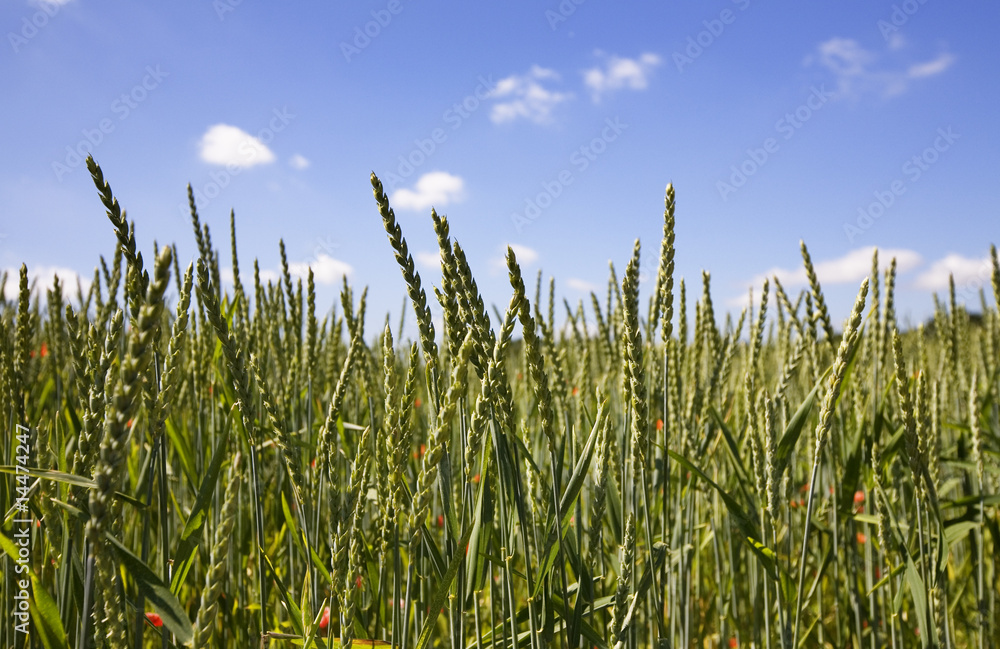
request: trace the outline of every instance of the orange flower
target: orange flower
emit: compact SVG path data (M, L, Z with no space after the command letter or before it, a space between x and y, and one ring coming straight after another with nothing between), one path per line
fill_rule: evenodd
M864 533L858 532L857 535L857 543L862 544L866 543L867 539Z
M416 408L420 408L422 404L422 400L418 397L417 397L414 402L414 404Z
M664 426L664 423L662 419L657 419L656 424L656 430L658 431L662 431Z
M162 627L163 623L162 618L158 614L150 612L145 614L146 619L151 625L157 628Z
M739 645L737 638L733 637L731 637L729 641L729 645L730 649L736 649Z
M480 481L480 474L475 474L472 479L474 483L478 484Z
M572 396L574 396L574 397L579 395L579 388L575 386L572 389Z
M424 456L426 449L426 444L420 444L418 450L414 452L413 456L416 460Z

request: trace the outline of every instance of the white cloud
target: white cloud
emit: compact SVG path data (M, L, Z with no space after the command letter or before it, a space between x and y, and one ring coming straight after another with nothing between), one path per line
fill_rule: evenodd
M871 246L853 250L838 258L821 261L813 260L817 278L821 285L854 284L858 283L870 273L872 256L875 247ZM789 288L807 285L808 281L803 265L792 269L775 267L755 277L750 284L760 288L765 278L777 277L784 287ZM893 257L897 261L897 274L905 273L922 264L922 257L914 251L905 249L879 249L879 261L882 268L887 267Z
M249 167L261 164L268 164L274 162L275 157L272 151L259 139L237 127L225 124L217 124L210 127L202 137L199 143L200 158L205 162L218 165L235 165L241 167Z
M907 42L905 38L901 33L893 32L887 38L889 50L899 50L906 46Z
M949 276L953 275L957 291L977 293L979 287L990 281L992 270L992 263L989 256L982 258L970 258L957 254L952 253L939 260L934 261L931 266L917 277L915 284L918 288L934 291L947 289L949 285Z
M294 276L306 278L308 274L308 268L312 268L315 281L320 284L339 284L345 275L350 276L353 272L353 268L347 263L320 252L314 259L304 262L289 263L289 273Z
M917 63L901 61L906 44L902 38L890 40L886 47L886 52L878 52L865 49L857 40L845 38L832 38L817 45L815 53L806 58L805 65L818 64L834 75L840 96L856 99L865 94L871 93L886 97L898 95L908 90L913 81L938 75L949 69L956 60L956 56L945 51L932 60ZM894 61L885 62L886 53L892 53Z
M527 266L533 264L539 259L539 255L537 251L521 244L511 243L509 246L513 251L518 264L522 270ZM502 271L506 272L507 268L506 256L507 250L507 246L502 246L500 255L491 259L490 262L491 269L494 273L498 273Z
M440 254L436 252L422 251L415 252L415 260L417 264L426 269L431 270L440 270L441 266L441 261Z
M84 291L89 290L93 275L86 277L79 275L76 271L66 267L41 265L35 266L28 265L28 284L32 289L32 295L39 295L44 298L44 292L53 288L54 277L58 276L61 284L63 296L75 296L78 279ZM0 278L5 271L8 275L7 279L6 292L8 296L17 294L19 281L20 267L0 269Z
M570 289L586 293L595 292L598 290L598 286L590 282L577 278L568 278L565 283Z
M956 59L955 55L947 52L930 61L914 65L909 68L908 75L911 78L920 78L934 76L945 71L953 64Z
M559 81L559 76L555 71L534 65L529 72L523 75L512 75L500 80L491 92L490 97L498 101L491 107L490 120L498 124L523 118L538 124L547 124L552 122L552 113L555 107L571 98L572 94L546 89L542 83Z
M266 286L269 282L277 284L281 275L277 270L265 269L260 269L259 275L262 285ZM223 284L231 286L234 282L234 276L231 266L225 265L220 268L220 279ZM251 265L248 275L248 268L241 268L241 280L245 286L249 279L252 284L253 270Z
M538 252L528 247L518 244L512 244L514 243L508 245L513 251L520 265L524 265L531 264L538 260L539 256Z
M399 189L390 196L391 205L396 209L423 210L433 206L439 208L453 202L460 202L464 197L464 182L462 178L442 171L434 171L422 175L415 184L413 189Z
M602 52L597 52L598 57L606 58L604 68L596 67L584 71L584 82L591 89L593 102L599 102L603 94L624 88L635 90L643 90L647 88L650 75L653 69L661 63L661 58L653 53L644 53L636 59L615 56L605 57Z
M295 154L290 158L289 163L292 167L298 170L302 170L308 168L311 164L309 160L300 154Z

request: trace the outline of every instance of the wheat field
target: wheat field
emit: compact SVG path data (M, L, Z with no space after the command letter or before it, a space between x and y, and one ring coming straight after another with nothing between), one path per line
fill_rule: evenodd
M709 273L688 284L674 276L674 189L667 186L660 247L642 252L660 261L647 301L639 298L640 245L637 240L621 274L610 266L607 293L573 304L559 297L554 281L523 277L513 250L508 249L509 304L485 305L466 254L444 215L430 214L441 257L441 276L420 277L380 181L373 174L374 210L388 234L385 263L399 266L417 324L418 341L402 340L403 322L366 312L367 290L344 283L338 305L317 305L313 275L293 281L282 244L283 277L267 283L236 259L236 217L230 219L230 256L217 248L190 198L198 258L186 266L169 245L141 254L130 223L96 161L87 162L114 236L88 290L59 284L33 293L26 268L0 282L0 415L3 421L2 647L216 647L583 648L1000 647L1000 516L1000 267L992 245L992 276L973 312L950 295L934 299L934 318L916 329L899 331L894 306L895 260L875 259L849 314L830 314L806 246L800 247L810 288L792 295L773 277L758 288L750 310L722 317L714 311ZM222 290L222 265L232 263L232 290ZM429 300L439 301L444 327L435 327Z

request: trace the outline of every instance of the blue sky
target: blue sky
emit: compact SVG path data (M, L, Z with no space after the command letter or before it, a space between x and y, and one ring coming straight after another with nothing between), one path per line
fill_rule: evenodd
M643 243L644 272L655 267L661 233L664 186L673 181L677 195L677 270L699 294L702 268L711 271L716 308L740 309L750 285L776 273L793 292L804 285L798 240L808 243L836 322L846 317L858 285L868 271L872 245L899 261L898 310L903 322L924 319L954 272L962 299L978 312L978 289L988 277L988 244L1000 241L994 200L1000 148L998 55L994 36L1000 5L983 1L801 2L610 3L597 0L493 3L420 3L404 0L336 3L229 0L156 4L75 0L16 2L2 4L0 159L0 268L15 269L23 261L45 282L54 271L90 277L99 254L110 255L115 240L80 155L92 151L136 227L140 246L175 241L184 261L196 254L186 208L186 183L198 192L200 213L228 265L228 213L236 211L242 272L249 278L255 256L270 278L278 267L278 238L284 238L295 273L312 264L320 284L320 305L333 305L343 272L356 287L370 286L371 333L389 310L395 323L405 291L372 198L368 174L380 174L426 284L438 284L430 206L449 216L453 235L465 246L486 298L502 308L509 296L506 274L499 265L506 245L514 245L530 283L539 268L572 304L606 288L609 259L621 273L637 236Z

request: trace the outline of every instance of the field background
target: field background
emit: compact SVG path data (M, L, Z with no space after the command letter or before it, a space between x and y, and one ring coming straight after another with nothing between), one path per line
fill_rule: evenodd
M998 404L1000 365L1000 267L992 246L992 296L981 290L979 312L935 298L935 317L915 330L899 332L893 304L895 260L882 272L876 252L849 317L836 329L805 243L800 246L810 289L788 295L776 276L764 281L750 307L735 317L716 315L708 272L693 286L674 280L675 195L668 185L656 267L655 289L648 301L639 301L640 241L619 274L612 263L606 293L570 304L537 277L532 301L512 248L505 257L512 294L506 308L486 307L465 253L445 218L431 212L443 273L429 281L445 315L443 331L435 330L425 288L380 180L372 175L375 204L388 238L385 261L399 265L420 334L414 343L399 335L405 324L367 313L367 290L344 283L339 306L317 307L313 278L264 283L236 258L236 219L230 218L230 255L225 258L190 205L199 258L183 268L171 246L141 253L128 220L97 162L87 162L116 239L88 291L67 286L32 292L26 269L3 280L0 361L4 409L4 503L25 496L34 525L29 553L31 646L318 646L383 643L403 647L854 646L991 646L998 641ZM28 646L15 629L18 507L5 516L2 638L5 646ZM223 263L232 269L234 292L220 290ZM171 282L180 288L175 304L163 298Z

